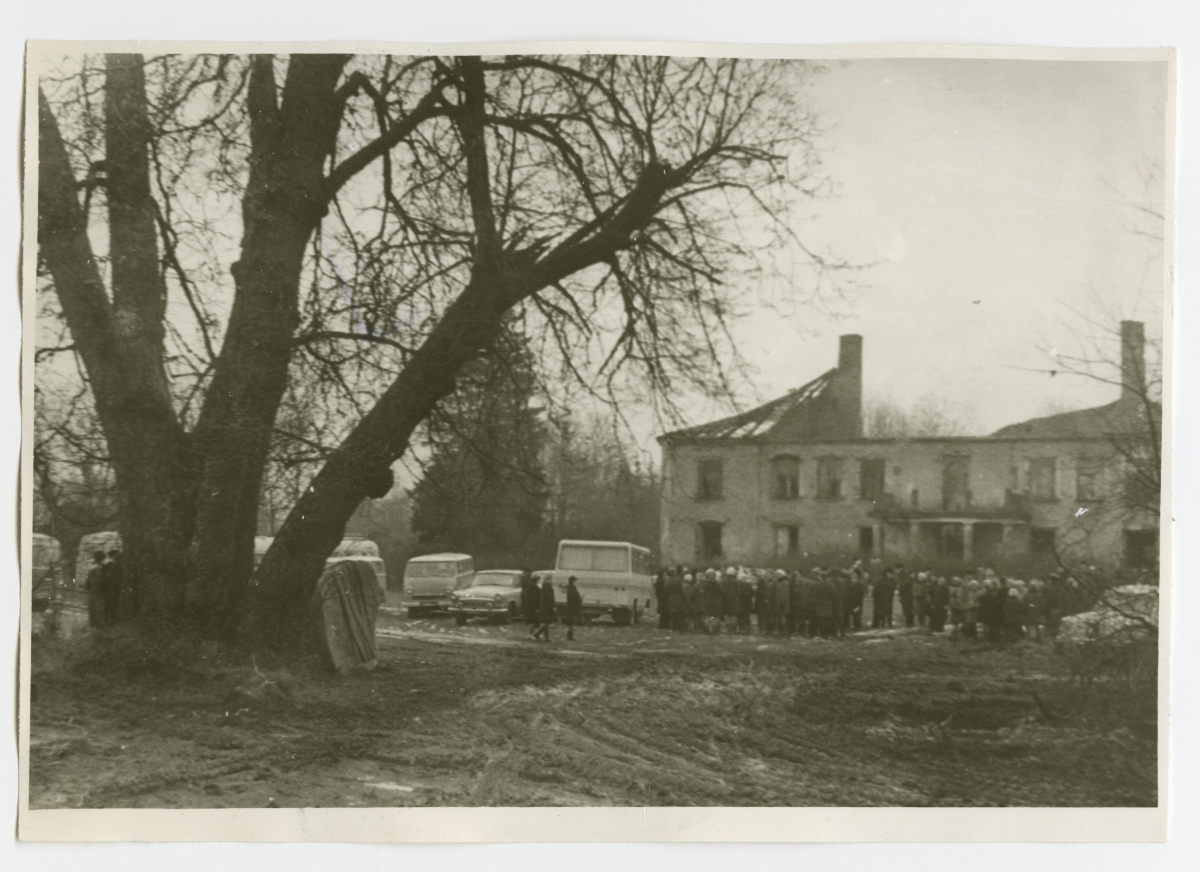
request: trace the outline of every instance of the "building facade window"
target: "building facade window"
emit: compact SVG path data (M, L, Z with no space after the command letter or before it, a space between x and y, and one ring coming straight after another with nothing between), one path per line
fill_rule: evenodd
M970 457L961 455L943 457L942 497L943 509L950 512L962 512L967 510L971 503L970 478Z
M774 500L797 500L800 495L800 458L785 456L781 456L771 459L771 495Z
M1124 530L1124 557L1126 565L1131 568L1149 569L1154 567L1158 561L1158 530Z
M884 459L878 458L864 458L859 461L860 480L859 494L860 500L871 501L878 501L883 495L885 491L885 482L886 464Z
M1057 499L1056 484L1056 458L1035 458L1030 460L1030 495L1034 500L1051 501Z
M723 498L723 463L721 459L703 459L698 462L698 477L696 499L704 501L719 500Z
M799 553L799 527L795 525L776 525L774 529L775 535L775 557L781 557L791 556Z
M699 559L715 559L723 556L722 534L723 523L715 521L702 521L697 526L696 552Z
M1094 458L1080 457L1076 463L1076 499L1082 502L1092 502L1103 498L1103 487L1102 482L1103 462Z
M1031 528L1030 535L1031 554L1036 558L1046 559L1053 558L1056 553L1056 530L1052 528Z
M843 494L842 485L842 459L837 457L823 457L818 460L817 481L817 496L821 499L834 500L841 499Z

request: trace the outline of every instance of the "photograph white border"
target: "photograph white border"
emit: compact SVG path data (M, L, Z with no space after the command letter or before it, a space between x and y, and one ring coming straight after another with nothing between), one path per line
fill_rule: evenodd
M1012 808L1008 809L810 808L480 808L140 810L131 809L29 810L28 792L31 566L22 565L21 634L19 644L19 837L24 840L169 841L519 842L526 841L878 842L975 841L1067 842L1154 842L1167 836L1171 622L1164 622L1160 635L1159 800L1158 808ZM78 51L225 51L495 54L523 52L651 54L832 59L899 58L1010 59L1078 61L1161 61L1169 64L1165 168L1167 232L1164 256L1164 473L1164 519L1171 517L1173 393L1174 236L1176 59L1174 49L1099 49L937 45L753 45L635 42L409 43L353 42L38 42L28 43L28 70L36 70L46 54ZM36 271L36 201L36 75L27 76L25 108L23 287L31 295ZM29 553L32 534L32 415L22 415L21 538L23 553ZM1161 525L1162 613L1172 615L1172 524ZM22 347L22 394L25 410L32 408L34 366L32 341ZM24 336L32 340L34 306L23 309Z

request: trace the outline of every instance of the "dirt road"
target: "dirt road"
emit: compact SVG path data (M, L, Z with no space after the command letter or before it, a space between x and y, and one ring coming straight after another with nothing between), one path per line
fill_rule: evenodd
M33 807L205 807L439 805L1142 805L1155 803L1155 743L1149 732L1098 721L1081 706L1049 644L1024 643L1001 649L910 631L860 634L844 641L674 635L643 625L625 629L599 623L577 630L578 641L565 644L563 627L550 645L524 641L524 626L455 626L451 619L410 620L390 608L379 619L380 666L344 679L281 676L244 667L115 673L109 660L78 660L66 671L52 650L34 647L36 698L32 706L31 803Z

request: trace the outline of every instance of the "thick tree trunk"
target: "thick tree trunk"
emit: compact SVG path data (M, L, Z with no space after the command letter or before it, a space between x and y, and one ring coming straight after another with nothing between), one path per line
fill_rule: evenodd
M109 302L88 240L86 219L78 200L75 181L57 124L46 100L39 93L39 253L51 273L62 310L87 372L121 495L121 516L127 584L123 613L153 627L180 619L184 588L183 555L191 534L193 481L188 441L174 412L162 363L162 309L166 296L157 264L157 251L146 166L146 116L141 61L137 56L112 56L104 95L112 122L105 127L110 159L106 164L112 245L113 301Z
M227 331L196 431L204 457L199 490L195 574L199 618L212 634L235 636L253 566L253 547L262 480L276 414L286 388L293 333L298 323L299 284L307 243L326 209L323 190L325 164L334 147L342 108L334 93L346 56L298 56L291 59L281 105L277 105L271 57L255 57L249 91L252 149L250 177L243 203L244 226L241 258L232 268L237 292Z

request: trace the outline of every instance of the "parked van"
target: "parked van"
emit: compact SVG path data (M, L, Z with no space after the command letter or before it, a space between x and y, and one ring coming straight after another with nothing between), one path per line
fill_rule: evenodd
M654 566L653 555L648 549L626 542L563 540L559 544L553 583L558 603L565 603L568 578L576 576L576 585L582 599L582 612L585 619L608 613L618 625L626 625L636 621L644 611L658 609L654 597L653 578Z
M407 608L410 617L415 617L425 611L450 608L451 603L450 592L470 587L474 580L475 572L473 557L463 554L443 553L422 556L411 559L405 567L402 595L402 605Z

